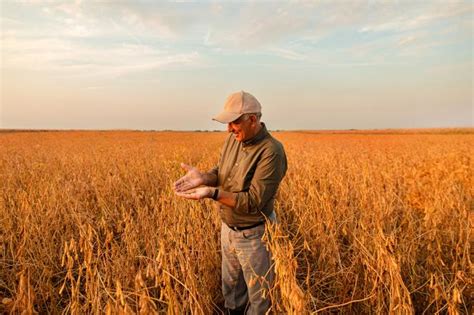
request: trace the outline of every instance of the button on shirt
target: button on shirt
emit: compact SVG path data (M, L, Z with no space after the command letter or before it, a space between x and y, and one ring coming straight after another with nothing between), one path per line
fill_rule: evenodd
M208 172L217 175L217 185L221 190L236 193L236 204L233 209L218 203L219 211L223 222L229 225L242 227L251 225L264 220L264 216L270 215L273 210L275 197L278 187L287 170L287 161L284 149L281 143L277 140L267 131L266 127L262 122L262 127L254 138L239 143L232 134L227 137L222 149L218 165Z

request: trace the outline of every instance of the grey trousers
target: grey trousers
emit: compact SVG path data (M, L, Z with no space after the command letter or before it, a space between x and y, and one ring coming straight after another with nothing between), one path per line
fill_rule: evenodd
M235 231L231 229L224 223L222 223L221 232L222 268L222 289L225 301L225 307L229 309L245 309L247 306L247 314L265 314L271 306L268 291L273 283L275 277L272 262L271 253L267 250L262 238L265 231L265 225L261 225L247 230L239 231ZM269 220L276 221L275 213L272 213Z

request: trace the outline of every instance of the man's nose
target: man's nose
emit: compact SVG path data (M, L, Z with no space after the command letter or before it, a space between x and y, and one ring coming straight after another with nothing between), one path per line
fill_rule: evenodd
M228 127L227 125L228 129L227 127L228 131L229 132L233 132L233 129L231 123L228 123Z

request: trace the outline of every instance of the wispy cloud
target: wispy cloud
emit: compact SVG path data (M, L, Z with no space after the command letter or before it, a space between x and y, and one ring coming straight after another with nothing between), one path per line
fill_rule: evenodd
M38 71L46 71L54 73L87 76L110 76L114 77L136 72L144 72L174 65L187 66L199 64L200 55L196 52L175 53L159 50L153 47L145 45L121 44L110 47L101 47L79 45L75 42L61 39L28 39L9 37L2 41L2 48L5 53L3 68L9 68L26 69Z
M279 56L286 59L293 60L298 60L298 61L307 59L307 56L301 53L287 49L276 48L272 48L268 50L275 55Z
M237 57L247 58L253 55L269 54L289 62L298 62L338 64L370 64L380 62L380 57L390 63L390 57L400 55L411 56L422 55L424 47L448 43L448 39L437 38L432 26L440 22L449 22L447 28L457 23L467 29L472 26L472 22L458 22L472 17L472 4L463 2L428 2L410 6L405 3L357 2L321 2L295 1L287 3L276 2L212 3L201 5L194 3L108 2L56 2L31 1L19 3L34 19L23 20L16 16L2 16L2 49L7 66L59 71L84 68L98 70L90 72L106 73L114 67L122 70L109 72L145 71L171 65L198 66L207 56L230 52ZM321 49L321 44L330 46L325 50Z
M226 17L229 21L227 27L213 27L213 31L211 39L214 44L225 48L240 49L253 51L266 48L285 41L291 39L294 34L298 34L311 33L311 13L300 8L290 5L273 6L269 7L269 4L259 4L255 3L246 7L241 8L241 14L234 17L227 15ZM232 11L234 9L231 5L227 10ZM214 23L221 22L217 18ZM268 14L270 10L273 14Z
M410 35L408 36L406 36L398 40L397 46L406 46L415 43L417 39L417 37Z
M422 7L422 9L411 11L401 13L397 11L392 11L393 17L389 20L384 16L376 21L368 24L359 29L360 32L381 32L392 31L396 32L403 31L412 30L428 26L435 22L442 20L465 15L472 17L473 11L472 3L465 3L455 1L457 2L442 2L438 3L434 2L427 7Z

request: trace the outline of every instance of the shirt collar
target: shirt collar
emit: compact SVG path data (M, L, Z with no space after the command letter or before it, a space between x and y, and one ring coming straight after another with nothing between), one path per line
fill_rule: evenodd
M259 131L253 138L243 141L243 145L244 147L248 146L253 145L259 142L263 139L269 134L264 123L262 121L261 125L261 129Z

